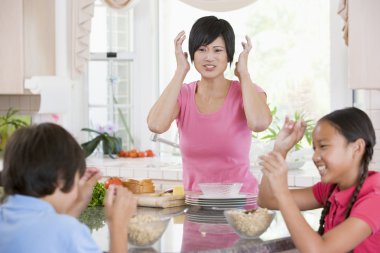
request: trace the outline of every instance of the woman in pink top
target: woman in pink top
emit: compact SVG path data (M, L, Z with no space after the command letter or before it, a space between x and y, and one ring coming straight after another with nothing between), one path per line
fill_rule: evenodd
M172 122L176 119L180 138L180 146L183 163L183 178L185 190L199 191L198 183L207 182L244 182L242 192L257 192L258 186L257 181L249 170L249 154L252 131L258 132L266 129L271 122L271 115L263 90L252 82L247 66L248 56L252 47L250 38L246 37L247 42L242 42L243 49L236 64L235 74L240 81L227 80L224 76L228 63L232 64L235 46L235 38L232 26L226 21L210 15L199 19L195 22L190 32L189 45L190 58L201 77L199 81L188 84L182 84L190 68L187 58L188 54L182 51L182 45L186 37L183 31L178 34L174 41L177 66L174 76L150 111L147 119L149 128L152 132L162 133L168 130Z
M287 119L275 143L274 151L262 157L263 173L263 178L260 185L259 206L280 210L282 214L295 244L300 252L347 252L352 251L356 253L380 252L380 172L368 171L368 166L372 158L373 150L376 140L374 128L368 116L361 110L351 107L330 113L319 120L313 132L313 145L314 151L313 160L321 176L321 182L306 188L289 190L287 182L287 167L285 159L287 153L302 137L306 126L301 122L292 122ZM300 210L316 209L323 206L318 233L314 231L301 215Z

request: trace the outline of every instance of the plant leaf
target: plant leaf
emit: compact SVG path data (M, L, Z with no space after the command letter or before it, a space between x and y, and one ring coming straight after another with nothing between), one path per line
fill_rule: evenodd
M93 152L99 144L102 139L101 135L100 135L95 138L87 142L81 144L82 147L85 153L85 157L87 157L93 153Z

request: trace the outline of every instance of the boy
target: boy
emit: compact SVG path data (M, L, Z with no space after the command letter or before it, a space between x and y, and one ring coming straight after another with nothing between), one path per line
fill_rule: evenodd
M4 195L0 208L0 252L102 252L92 238L88 228L76 219L86 207L91 198L93 186L101 176L99 171L93 167L86 170L85 158L82 149L71 135L63 128L50 122L17 130L8 141L5 151L2 175L2 182L4 186ZM136 202L131 193L121 187L110 187L107 193L105 205L110 233L110 252L127 252L127 225L136 208Z

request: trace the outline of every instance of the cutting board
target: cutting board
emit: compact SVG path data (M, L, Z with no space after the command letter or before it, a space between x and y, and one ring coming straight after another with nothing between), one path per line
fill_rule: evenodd
M183 195L177 195L175 196L170 193L161 194L159 193L151 193L149 194L135 194L136 199L137 197L137 202L138 206L167 208L172 207L181 206L185 205L185 196Z

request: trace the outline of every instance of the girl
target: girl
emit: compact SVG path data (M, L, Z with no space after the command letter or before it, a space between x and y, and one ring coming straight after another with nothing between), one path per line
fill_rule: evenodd
M356 108L347 108L330 113L319 120L313 132L313 147L314 151L313 160L321 176L321 181L311 187L300 189L288 189L287 178L286 154L303 136L305 129L305 125L302 121L296 122L286 119L277 139L273 152L261 157L263 169L263 178L260 185L259 206L280 210L283 216L295 245L300 252L350 252L380 252L380 173L373 171L368 171L368 165L372 158L374 145L376 141L374 129L368 116L362 111ZM312 230L299 211L320 208L323 207L318 233Z
M176 119L179 131L183 170L183 178L185 190L190 191L199 191L198 183L207 182L243 182L242 192L257 192L258 185L256 180L249 170L249 155L252 131L264 131L271 122L271 116L264 91L252 82L247 66L248 56L252 47L250 39L246 36L247 42L242 43L243 51L239 56L236 66L235 74L240 81L227 80L224 76L228 63L232 64L235 47L235 37L233 29L227 21L211 16L206 16L197 20L191 29L189 41L189 51L191 60L201 76L200 80L187 84L182 84L190 68L186 53L182 49L182 44L186 38L184 32L180 32L175 39L175 49L177 68L174 76L150 111L147 119L149 128L152 132L162 133L168 130L172 122Z

